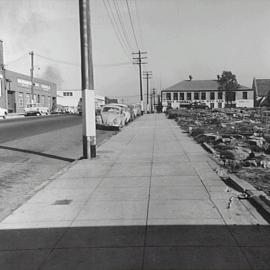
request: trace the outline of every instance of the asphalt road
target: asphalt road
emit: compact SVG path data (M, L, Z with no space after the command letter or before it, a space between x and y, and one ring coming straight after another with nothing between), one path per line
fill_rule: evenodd
M77 115L52 115L52 116L12 119L0 121L0 221L14 209L24 202L35 190L38 187L48 179L62 169L66 167L74 161L82 156L82 118ZM105 140L117 132L111 131L105 131L97 130L97 145L99 145Z

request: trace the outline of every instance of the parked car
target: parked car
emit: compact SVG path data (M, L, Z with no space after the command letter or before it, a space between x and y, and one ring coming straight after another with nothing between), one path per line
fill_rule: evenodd
M139 104L134 104L133 107L134 105L134 109L133 109L136 116L140 116L141 114L141 105Z
M34 115L48 115L50 113L49 108L39 103L34 103L32 104L27 104L27 106L24 110L25 112L25 116Z
M3 108L0 107L0 117L4 117L2 118L5 119L8 113L7 109Z
M82 116L82 98L80 98L80 99L77 106L77 110L80 116L81 114Z
M112 103L108 105L110 105L118 106L118 107L122 108L123 111L125 116L125 123L128 124L126 123L130 122L131 117L131 113L130 110L127 105L124 104Z
M107 105L106 105L101 109L101 113L102 124L107 126L122 127L125 125L125 115L123 110L121 107L109 104Z

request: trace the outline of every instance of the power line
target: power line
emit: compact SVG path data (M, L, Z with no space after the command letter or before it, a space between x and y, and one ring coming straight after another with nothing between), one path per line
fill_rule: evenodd
M115 15L115 12L114 12L109 0L107 0L108 6L112 16L112 18L118 31L119 35L120 36L122 40L124 45L125 45L127 50L129 51L130 50L128 45L128 41L125 39L124 35L121 30L118 23Z
M138 50L139 50L138 42L136 36L134 27L132 19L129 5L128 0L126 0L126 3L129 16L130 22L132 29L135 42Z
M26 54L22 55L19 57L5 64L5 65L9 65L13 63L17 62L27 56L28 56L28 53L24 53Z
M38 54L34 54L39 57L47 60L50 61L62 64L76 66L76 67L80 67L80 64L78 63L70 62L58 59L54 59L49 57ZM121 62L117 63L103 64L99 64L93 65L96 67L112 67L117 66L130 65L133 63L129 62Z
M34 54L37 56L44 59L54 62L63 64L68 65L70 65L78 67L81 65L79 63L75 63L62 60L58 59L54 59L46 56L43 56L39 54Z
M103 3L107 12L109 19L114 31L117 38L122 48L124 53L127 57L129 60L129 57L126 51L126 50L125 46L124 46L120 36L118 32L117 31L116 27L111 16L109 9L105 1L106 0L103 0Z
M138 10L137 0L134 0L135 8L135 14L137 18L138 25L141 42L142 47L144 43L143 40L143 36L142 31L141 22Z
M120 25L122 29L126 42L127 43L130 50L131 51L132 51L132 47L131 47L129 39L125 25L123 22L123 18L121 12L117 1L113 1L113 5L114 4L118 19L120 23Z

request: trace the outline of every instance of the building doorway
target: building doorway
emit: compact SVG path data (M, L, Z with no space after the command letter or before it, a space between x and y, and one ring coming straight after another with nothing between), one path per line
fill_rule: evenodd
M8 93L8 113L12 113L16 112L16 102L15 95L15 91L13 91L9 90Z

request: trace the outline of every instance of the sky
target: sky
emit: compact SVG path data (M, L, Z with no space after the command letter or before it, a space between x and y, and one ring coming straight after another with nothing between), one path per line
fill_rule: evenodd
M132 65L132 52L147 51L145 62L149 63L142 66L144 71L152 71L153 76L150 82L150 90L155 87L158 91L185 79L191 74L194 79L216 79L217 74L221 74L223 70L230 70L235 74L240 84L251 87L253 78L270 78L270 0L127 0L90 0L94 72L94 86L97 94L113 97L123 97L126 103L132 99L139 99L139 78L138 65ZM81 89L80 70L80 44L79 21L79 7L78 0L0 0L0 37L4 42L4 56L7 69L29 74L30 64L29 52L34 51L35 76L40 78L49 79L56 82L59 89ZM144 95L146 92L146 83L144 79ZM128 6L130 11L130 18L128 11Z

